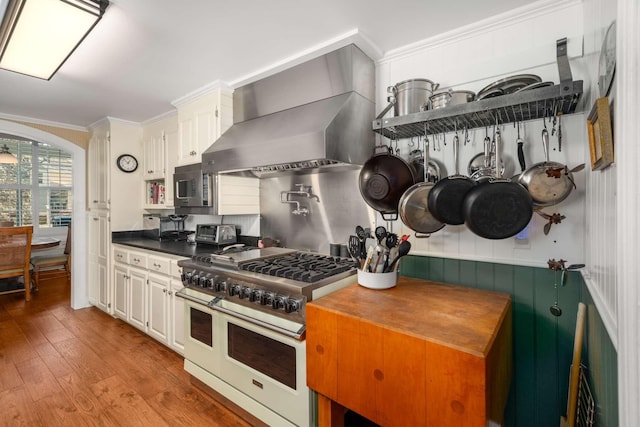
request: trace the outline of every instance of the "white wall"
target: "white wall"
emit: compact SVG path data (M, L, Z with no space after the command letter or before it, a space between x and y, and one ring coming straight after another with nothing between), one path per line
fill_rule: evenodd
M427 78L439 83L444 88L464 89L477 92L487 85L503 77L518 74L537 74L545 81L559 82L556 58L556 40L566 37L574 80L585 80L585 88L590 86L582 57L582 3L578 1L543 1L388 53L377 63L377 103L379 111L386 105L387 87L403 80L414 78ZM553 225L549 234L545 236L542 230L546 220L535 214L529 227L529 239L524 242L512 238L495 241L481 238L467 230L464 225L446 227L428 238L412 240L412 254L470 259L510 264L546 267L548 258L564 259L571 263L585 263L584 221L586 177L588 171L575 174L577 188L566 200L555 206L544 208L547 213L559 212L567 217L561 224ZM563 117L563 135L562 152L557 151L557 137L551 137L551 159L572 167L589 160L585 156L586 132L583 112ZM525 140L525 153L528 165L544 160L541 141L542 120L525 122L523 136ZM511 177L517 164L516 147L516 130L512 124L501 126L504 145L503 153L509 158L511 167L505 174ZM471 143L461 147L459 166L465 174L469 160L481 150L485 132L484 128L470 133ZM430 151L431 156L445 163L449 175L454 173L453 152L451 147L452 133L445 137L449 143L439 152ZM402 156L410 151L410 141L404 140L399 143ZM398 221L392 226L407 234L414 234Z

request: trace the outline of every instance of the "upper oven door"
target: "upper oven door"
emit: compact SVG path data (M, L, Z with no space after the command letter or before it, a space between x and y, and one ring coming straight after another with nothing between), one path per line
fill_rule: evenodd
M310 392L306 384L306 341L300 341L220 312L219 335L227 338L222 341L222 356L220 362L220 378L272 410L298 425L309 425L310 415Z

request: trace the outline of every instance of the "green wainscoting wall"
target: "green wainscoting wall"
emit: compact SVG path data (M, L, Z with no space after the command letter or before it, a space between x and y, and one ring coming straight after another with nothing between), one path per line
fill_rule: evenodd
M617 354L584 282L578 272L570 272L565 287L558 286L558 304L563 313L559 318L552 315L549 308L556 302L555 280L560 281L560 273L549 269L453 259L409 255L402 259L401 275L507 293L512 294L513 310L514 376L511 386L509 400L505 414L505 427L546 427L559 426L560 416L566 414L566 407L569 372L572 356L578 302L583 301L587 306L587 321L582 361L587 366L590 386L596 402L596 426L614 427L618 425Z

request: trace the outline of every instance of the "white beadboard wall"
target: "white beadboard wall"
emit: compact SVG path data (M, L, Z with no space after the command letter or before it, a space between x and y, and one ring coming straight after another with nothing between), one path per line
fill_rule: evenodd
M377 63L377 103L379 112L386 105L387 87L403 80L414 78L427 78L439 83L442 88L466 89L477 92L491 82L510 75L528 73L540 75L543 80L559 81L556 59L556 40L566 37L574 80L585 80L585 88L591 87L582 57L583 13L581 1L541 1L505 14L388 53ZM535 214L529 226L528 240L509 239L493 240L481 238L467 230L464 225L447 227L427 238L411 238L413 254L476 260L528 266L546 267L549 258L564 259L571 263L585 263L585 224L586 176L590 173L586 170L574 175L577 187L566 200L557 205L542 209L547 213L559 212L567 217L561 224L553 225L548 236L543 234L544 219ZM550 159L573 167L588 160L585 114L580 112L562 118L562 152L558 151L556 136L551 137ZM541 140L542 120L524 122L521 135L525 140L525 154L528 166L544 160ZM512 176L518 168L516 151L516 129L512 124L501 125L504 157L509 159L505 176ZM482 150L485 128L470 132L470 143L461 146L459 163L461 172L465 173L470 159ZM452 142L453 134L447 134L441 152L430 150L430 155L444 163L448 174L454 174ZM401 155L405 157L418 144L417 140L398 140ZM413 234L400 220L388 225L403 234Z
M586 213L585 236L587 252L586 257L587 268L583 271L583 275L614 345L617 346L617 309L616 254L617 237L616 204L617 168L615 163L606 169L587 173ZM586 97L588 113L600 94L597 82L599 57L602 43L608 27L616 18L617 4L616 0L585 0L584 5L584 31L585 63L590 82L588 97ZM611 102L615 99L615 79L609 98ZM589 160L588 147L585 147L585 158Z

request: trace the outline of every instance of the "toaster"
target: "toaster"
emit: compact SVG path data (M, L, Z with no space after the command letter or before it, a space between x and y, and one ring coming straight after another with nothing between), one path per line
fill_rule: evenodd
M237 243L236 227L235 225L213 224L199 224L196 226L195 241L198 243L214 244L219 245L224 245Z

